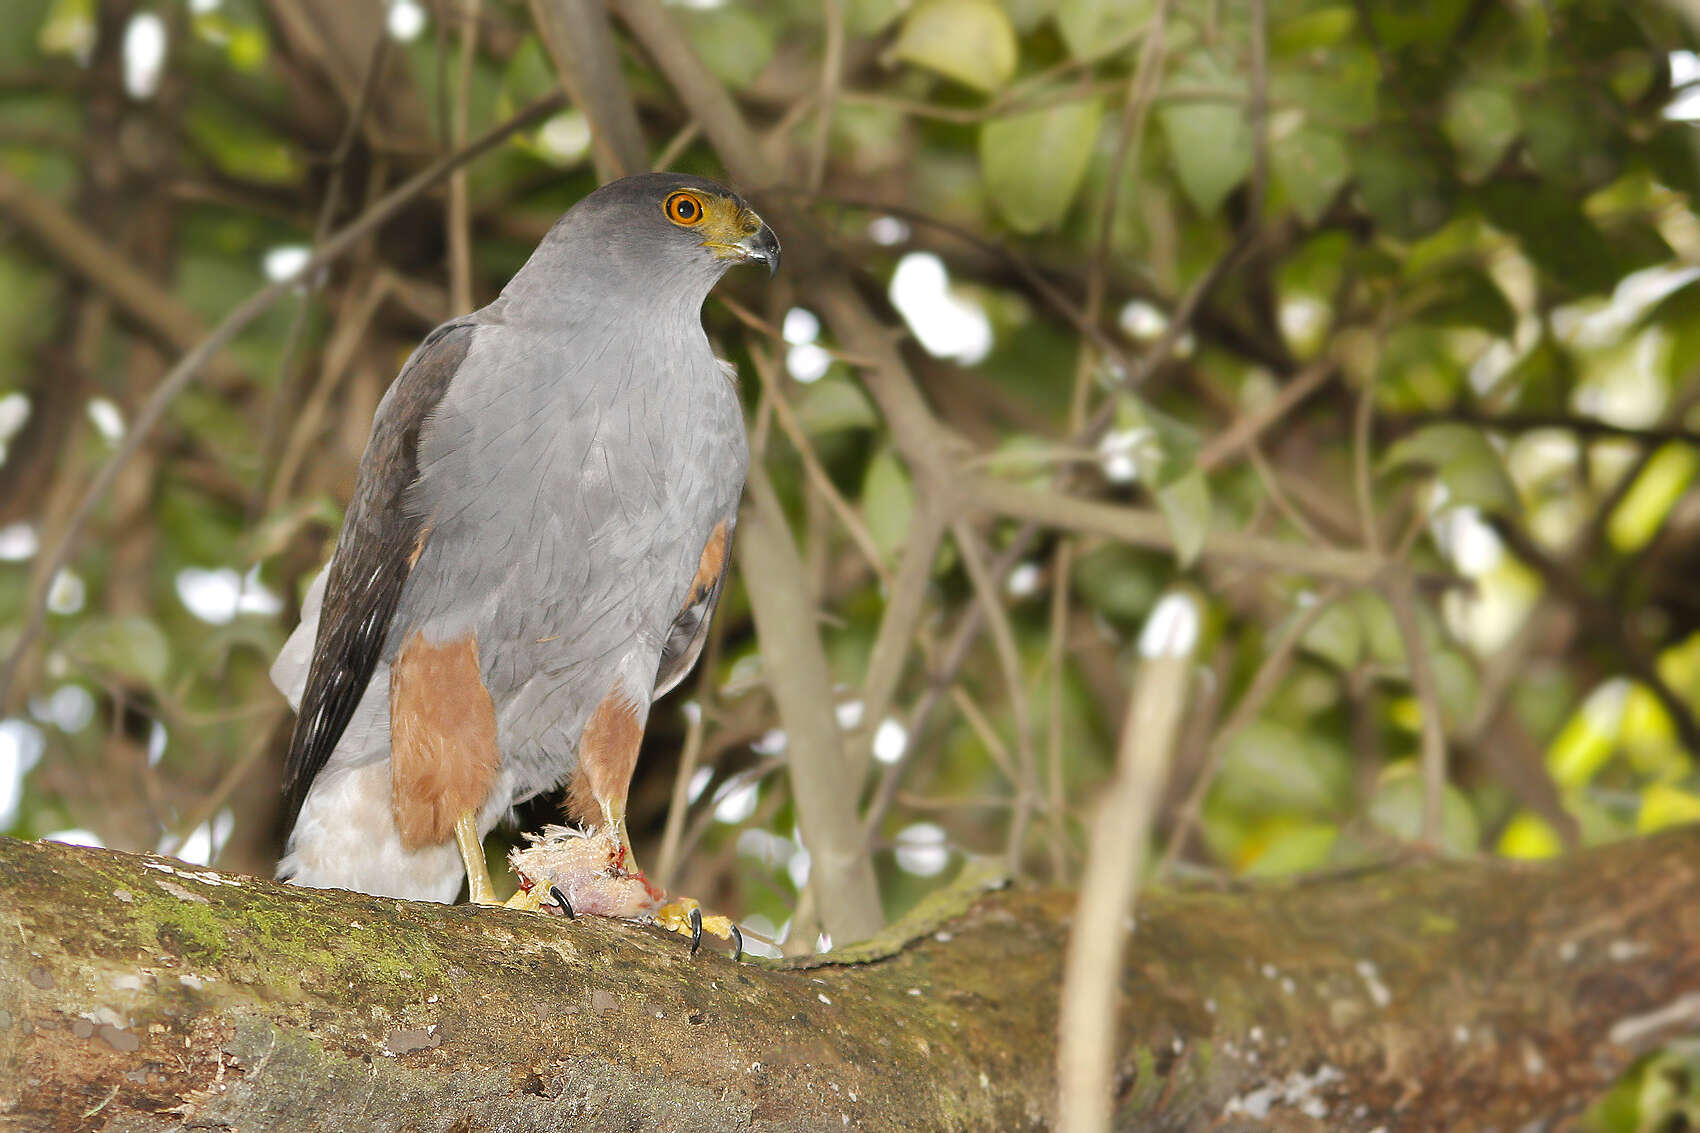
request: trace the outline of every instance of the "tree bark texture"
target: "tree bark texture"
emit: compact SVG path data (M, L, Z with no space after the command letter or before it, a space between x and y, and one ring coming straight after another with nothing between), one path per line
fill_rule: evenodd
M1051 1124L1057 988L1075 894L964 883L938 894L881 938L825 957L740 963L641 926L304 890L146 856L0 839L0 1129L154 1131L182 1129L451 1131L1022 1130ZM1143 893L1121 978L1116 1127L1131 1130L1514 1130L1558 1128L1641 1053L1700 1030L1700 826L1535 864L1434 860L1289 883Z

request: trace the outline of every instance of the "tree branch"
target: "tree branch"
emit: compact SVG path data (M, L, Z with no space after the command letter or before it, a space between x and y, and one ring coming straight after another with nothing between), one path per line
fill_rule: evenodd
M0 1097L0 1120L28 1133L77 1127L97 1105L110 1128L176 1124L305 1130L763 1130L1017 1129L1053 1122L1056 994L1073 895L1061 891L953 889L879 941L839 954L736 966L706 950L693 959L678 938L585 916L575 921L290 887L112 851L0 839L0 1080L27 1087ZM1437 861L1236 890L1147 892L1120 972L1114 1127L1177 1131L1517 1128L1574 1114L1640 1054L1700 1029L1700 826L1541 863Z

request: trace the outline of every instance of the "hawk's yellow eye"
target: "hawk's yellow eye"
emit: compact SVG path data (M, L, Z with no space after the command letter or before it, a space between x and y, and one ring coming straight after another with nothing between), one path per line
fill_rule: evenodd
M693 192L680 190L669 195L664 204L664 210L669 219L676 224L689 227L701 223L705 214L705 205L700 196Z

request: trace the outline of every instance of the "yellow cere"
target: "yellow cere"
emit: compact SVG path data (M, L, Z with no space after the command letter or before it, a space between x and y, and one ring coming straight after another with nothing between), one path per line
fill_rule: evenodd
M682 227L700 229L703 235L703 246L713 249L721 256L743 259L746 251L738 246L739 242L759 232L764 221L753 210L740 206L730 198L688 190L678 190L668 196L663 205L664 211L672 222Z

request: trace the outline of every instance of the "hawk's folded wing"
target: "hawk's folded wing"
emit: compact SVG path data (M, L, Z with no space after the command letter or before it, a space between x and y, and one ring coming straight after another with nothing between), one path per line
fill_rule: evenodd
M427 534L427 517L409 513L405 496L417 477L419 434L466 355L476 323L465 318L438 326L409 358L379 410L359 470L356 487L330 567L312 657L285 765L286 818L292 824L312 783L336 747L367 688L382 651L404 585Z

